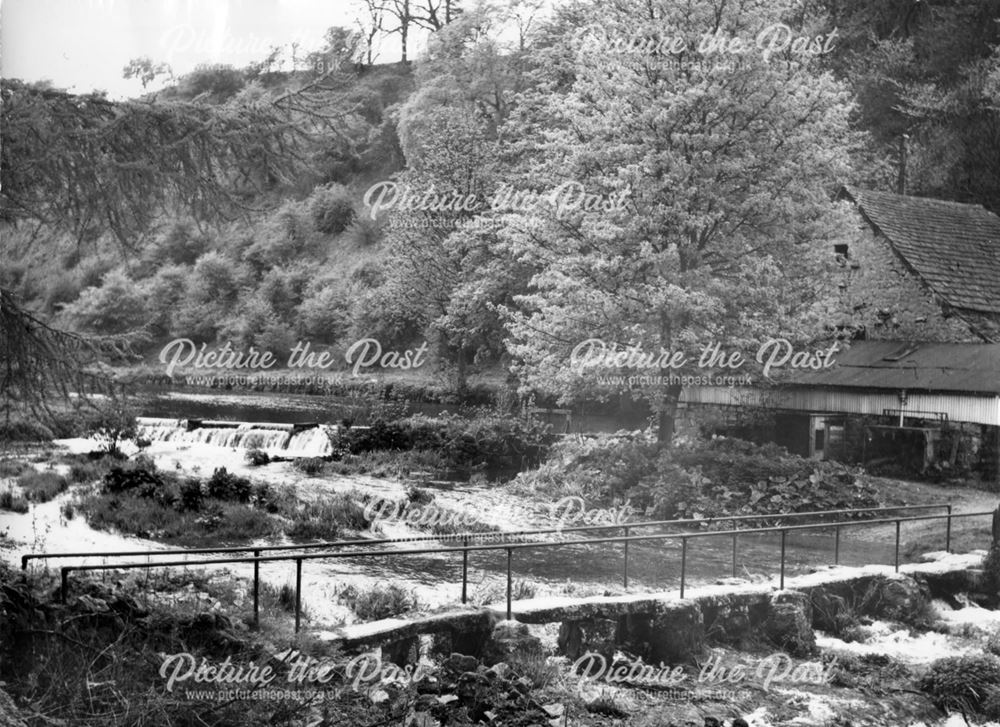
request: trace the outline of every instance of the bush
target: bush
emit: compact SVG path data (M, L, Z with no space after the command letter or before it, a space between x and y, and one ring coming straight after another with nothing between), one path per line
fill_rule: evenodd
M156 472L155 467L151 462L137 460L122 466L113 466L103 479L103 491L108 494L120 494L138 490L142 488L144 492L148 493L163 486L163 478Z
M368 524L362 507L350 494L338 493L328 498L302 504L290 502L286 504L282 514L292 519L292 525L287 531L288 537L298 540L334 540L341 536L343 530L362 530L367 528Z
M349 585L340 595L340 600L351 608L359 618L365 621L379 620L397 616L410 611L416 610L418 606L417 600L414 594L394 584L382 585L378 584L367 588L357 588Z
M341 185L333 185L317 188L311 196L310 213L315 229L323 233L337 235L344 231L353 221L355 217L355 210L348 191Z
M215 469L212 475L206 482L206 493L209 497L243 503L249 502L252 489L250 479L229 473L224 467Z
M17 479L17 483L21 488L27 500L42 503L49 501L68 488L68 481L63 477L53 472L31 472L23 474Z
M331 435L335 456L387 450L408 450L429 451L438 454L447 466L462 469L482 468L500 474L511 474L527 466L536 465L547 452L552 439L547 426L536 423L527 423L498 416L485 416L469 419L454 415L435 418L416 416L388 422L378 418L368 429L359 428L339 429Z
M90 483L102 479L104 475L108 472L108 467L104 460L96 460L98 461L75 462L70 466L69 475L69 479L75 483Z
M22 514L27 513L29 509L28 501L21 495L15 493L13 490L7 489L0 492L0 510L6 510Z
M258 448L247 449L245 456L246 462L251 466L261 466L269 464L271 460L267 452Z
M27 463L18 459L4 459L0 461L0 478L5 477L16 477L33 468Z
M326 465L325 460L319 457L301 457L295 459L292 464L293 468L300 472L309 476L315 476L323 473Z
M996 696L1000 687L1000 658L988 654L951 657L937 660L931 664L930 669L921 682L921 689L929 693L936 705L944 709L983 713L986 707L995 708ZM984 714L988 717L1000 716L1000 713Z

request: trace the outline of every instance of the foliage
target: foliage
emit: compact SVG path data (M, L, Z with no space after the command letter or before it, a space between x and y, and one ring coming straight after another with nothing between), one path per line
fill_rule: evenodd
M65 477L54 472L47 471L37 472L22 473L18 478L16 482L28 500L40 503L47 502L68 489L69 484Z
M249 465L256 467L265 465L270 463L271 459L267 452L258 448L250 448L245 453L244 458Z
M988 701L992 704L1000 687L1000 659L990 654L973 654L940 659L932 663L928 672L921 682L921 689L929 693L939 707L975 713L982 713ZM987 717L999 717L1000 713L985 714Z
M339 595L339 600L349 606L362 621L380 620L397 616L418 609L417 599L414 594L395 584L390 583L385 585L377 584L369 587L359 588L352 586L346 587Z
M764 519L770 515L831 509L869 508L881 505L876 489L863 473L834 462L819 462L792 455L776 445L759 445L737 439L717 438L681 444L661 452L654 442L628 435L604 435L580 440L564 439L553 448L548 460L537 469L517 476L514 487L555 498L573 494L604 506L626 501L633 507L657 519L716 517L727 515L758 514Z
M310 205L310 212L315 228L319 231L326 234L338 235L346 230L354 220L355 214L353 203L347 190L341 185L330 185L316 189L311 196Z
M249 502L252 489L251 481L247 478L229 473L225 467L214 469L212 476L205 483L206 496L218 499L244 503Z
M29 504L26 498L8 487L0 491L0 510L6 510L20 514L27 513L30 508Z
M547 426L534 422L526 422L497 415L484 415L469 419L455 415L433 418L418 416L392 421L376 420L370 428L339 429L331 434L334 452L342 455L384 450L417 450L437 453L447 465L458 468L482 467L491 472L512 473L538 462L544 455L552 439Z
M309 476L315 476L323 473L326 465L325 459L319 457L301 457L293 460L292 464L293 468L300 472Z
M292 525L287 530L287 535L294 540L334 540L342 536L345 529L355 531L367 529L368 524L364 516L364 511L353 493L337 493L304 503L284 503L282 513L292 520Z
M677 70L659 54L636 52L609 53L606 47L566 30L538 60L544 81L525 94L512 134L526 189L556 190L563 182L577 183L600 204L542 204L504 216L499 236L511 255L536 267L529 292L508 308L511 346L524 383L567 400L623 394L648 401L659 415L659 438L670 441L681 384L660 382L603 384L599 376L642 372L642 368L604 364L588 370L570 364L573 349L584 340L599 339L619 351L639 345L645 353L687 351L687 364L674 370L646 368L662 374L707 373L696 366L700 347L713 340L752 356L754 343L777 335L806 343L824 336L809 272L820 274L823 251L851 227L845 208L831 199L836 182L850 177L851 152L859 141L850 129L851 99L846 87L809 60L747 53L736 63L719 62L715 56L671 58L692 66ZM609 38L660 38L664 29L691 39L714 27L725 36L754 37L764 26L796 18L796 25L820 29L792 0L768 3L657 5L629 0L607 7L592 4Z

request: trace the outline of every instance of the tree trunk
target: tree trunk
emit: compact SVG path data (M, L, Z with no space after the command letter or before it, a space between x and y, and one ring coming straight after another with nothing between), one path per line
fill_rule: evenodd
M676 416L681 388L680 384L671 384L666 388L660 403L658 418L658 425L657 440L662 447L670 447L676 428Z

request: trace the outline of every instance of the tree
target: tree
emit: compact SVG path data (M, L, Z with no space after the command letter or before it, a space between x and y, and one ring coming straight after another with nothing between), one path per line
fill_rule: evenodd
M123 69L123 77L127 79L132 78L138 78L144 90L159 76L167 76L170 80L174 77L170 66L166 63L155 63L147 56L132 59Z
M161 214L181 206L197 219L230 218L247 210L246 198L282 182L292 183L299 163L298 147L305 134L288 108L289 97L257 103L234 103L217 106L188 103L112 102L100 94L74 95L61 91L41 90L17 80L2 81L2 152L0 218L7 221L32 220L70 231L80 240L89 240L108 230L126 247L133 247L137 237Z
M833 241L850 230L844 210L832 201L837 181L849 178L848 160L854 143L848 121L852 108L847 89L809 62L785 52L769 57L753 46L737 59L695 48L704 31L753 40L762 29L790 19L793 3L732 3L704 0L679 7L622 0L600 10L605 38L562 36L546 52L558 59L572 58L571 74L565 65L539 63L538 91L520 107L526 149L521 168L525 187L543 195L525 211L508 215L504 236L514 259L537 266L530 293L520 298L520 307L509 309L510 344L525 385L558 394L565 402L580 394L628 394L648 400L658 416L659 439L670 442L682 384L668 375L707 373L696 365L700 347L714 341L752 357L755 345L766 338L783 336L806 342L819 333L807 276ZM638 346L649 355L684 351L687 362L673 369L607 361L590 369L571 365L573 350L590 338L618 351ZM589 209L564 195L561 208L550 193L566 182L565 191L591 194ZM607 44L615 39L655 39L660 47L652 51ZM595 374L645 374L649 380L601 382ZM684 39L682 52L672 54L663 29ZM806 24L800 34L814 38L822 29Z

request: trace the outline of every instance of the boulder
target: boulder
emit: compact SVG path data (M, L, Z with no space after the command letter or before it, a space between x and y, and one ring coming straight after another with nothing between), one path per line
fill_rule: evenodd
M778 591L770 597L767 616L763 626L764 635L777 646L794 656L809 656L816 652L815 635L812 628L812 618L809 596L799 591Z
M541 658L544 653L540 640L530 633L528 626L515 620L498 622L494 627L483 652L483 660L486 664L491 665L501 662L508 662Z
M557 643L559 652L572 660L576 660L580 656L588 652L599 653L606 657L612 656L617 648L618 642L619 623L617 619L593 619L583 620L564 621L560 626Z
M686 599L677 601L659 603L652 615L630 614L624 620L623 639L629 650L643 657L646 661L676 664L693 661L696 656L702 652L705 642L705 631L702 613L696 602Z

